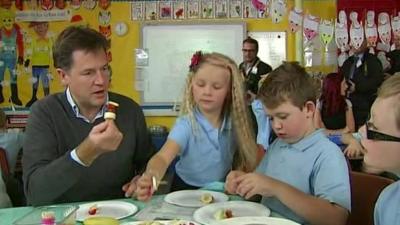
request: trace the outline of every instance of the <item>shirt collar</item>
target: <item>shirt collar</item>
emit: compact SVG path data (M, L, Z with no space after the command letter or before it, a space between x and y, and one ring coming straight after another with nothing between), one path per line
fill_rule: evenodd
M106 110L106 105L104 104L99 112L98 112L93 120L93 121L91 121L80 113L79 110L79 108L73 99L70 91L69 87L68 87L65 92L67 99L68 103L69 103L73 111L76 118L78 118L82 119L86 122L91 123L94 121L99 118L103 117ZM108 94L107 97L107 101L105 102L108 102Z
M212 132L210 131L216 130L215 129L202 113L200 111L197 107L194 111L194 115L197 120L201 126L205 129L206 132ZM225 114L220 130L221 131L226 130L230 130L231 128L231 120L229 120L228 116Z
M320 139L325 137L325 134L323 133L323 129L318 129L307 136L303 138L299 141L293 144L284 144L283 147L287 146L291 146L290 147L298 150L303 152L307 150L312 145L319 141Z

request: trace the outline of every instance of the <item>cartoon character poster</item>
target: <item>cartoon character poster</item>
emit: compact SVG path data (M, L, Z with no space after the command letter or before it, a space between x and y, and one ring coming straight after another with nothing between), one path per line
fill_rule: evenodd
M135 1L131 3L131 20L143 20L144 18L144 9L143 2L135 2Z
M257 9L256 9L251 1L252 0L243 0L243 18L256 18L258 17L258 13Z
M187 18L190 19L198 19L200 15L200 0L190 0L192 1L187 1L187 9L186 14L187 12Z
M169 19L168 20L172 19L172 6L171 1L160 1L159 4L159 17L162 21L163 20Z
M173 1L172 5L173 9L173 18L177 20L180 20L185 18L185 1Z
M213 0L201 0L201 18L206 19L210 19L214 18L214 7Z
M215 17L218 18L227 18L228 14L228 0L215 0Z
M243 14L242 13L242 1L240 0L231 0L230 2L229 9L230 7L229 12L230 18L242 18Z

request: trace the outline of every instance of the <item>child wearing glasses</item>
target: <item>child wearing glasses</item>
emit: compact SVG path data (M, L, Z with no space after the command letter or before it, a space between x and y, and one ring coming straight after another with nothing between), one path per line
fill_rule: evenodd
M369 120L367 121L366 125L360 128L360 132L362 137L361 142L364 149L364 163L368 166L396 174L398 177L400 174L400 90L400 76L392 76L384 82L378 91L378 96L371 108ZM384 188L375 206L375 211L374 215L375 225L400 224L400 180Z
M330 224L346 224L351 205L349 175L347 163L340 149L326 137L322 129L315 129L313 119L315 111L316 89L312 79L301 66L296 63L284 63L268 75L259 90L258 97L263 103L277 138L269 147L268 151L254 173L246 173L238 171L231 171L227 177L225 188L230 194L238 194L247 199L257 194L262 195L262 203L269 207L272 211L284 217L302 224L317 224L321 225Z

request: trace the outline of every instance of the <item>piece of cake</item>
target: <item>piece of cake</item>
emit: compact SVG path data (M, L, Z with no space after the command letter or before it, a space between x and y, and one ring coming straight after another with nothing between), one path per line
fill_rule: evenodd
M116 113L119 106L119 104L115 102L109 101L107 104L106 112L104 114L104 118L107 119L111 119L115 120L116 118Z
M214 215L214 218L217 220L221 220L229 218L232 218L233 216L232 210L230 209L221 209L217 211L216 211Z
M208 193L204 193L202 196L201 194L200 201L205 204L209 204L213 202L214 200L213 196L212 195Z

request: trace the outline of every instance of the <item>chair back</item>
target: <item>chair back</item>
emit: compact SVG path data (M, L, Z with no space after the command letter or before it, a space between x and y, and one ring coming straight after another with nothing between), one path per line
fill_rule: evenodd
M0 147L0 165L3 177L8 177L10 174L10 170L8 162L6 155L7 154L5 150L5 149Z
M394 182L393 180L383 177L355 171L350 171L351 195L352 206L351 213L348 218L347 225L374 225L374 210L375 204L381 192L385 187Z

